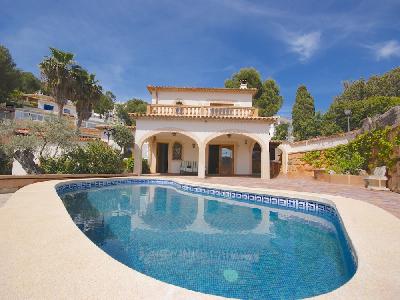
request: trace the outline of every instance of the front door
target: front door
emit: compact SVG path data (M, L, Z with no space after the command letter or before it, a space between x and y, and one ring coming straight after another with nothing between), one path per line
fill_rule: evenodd
M234 159L234 152L232 144L227 146L221 146L220 149L220 175L225 176L229 176L233 175Z
M156 171L158 173L168 173L168 144L166 143L157 143L157 152Z
M217 175L219 174L219 170L220 152L220 146L218 145L211 145L209 146L208 165L208 174L213 175Z

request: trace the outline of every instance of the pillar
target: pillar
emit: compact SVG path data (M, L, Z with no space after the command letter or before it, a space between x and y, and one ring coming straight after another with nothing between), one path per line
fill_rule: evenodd
M200 144L199 146L199 150L198 169L198 177L201 178L205 178L206 164L206 145L202 144Z
M138 176L141 175L142 167L142 151L141 147L137 144L135 142L134 149L134 174L135 172Z
M269 141L259 146L263 147L261 149L261 179L264 179L269 180L270 178L270 164L269 145Z
M149 141L149 156L150 164L149 162L150 168L150 173L156 173L156 144L153 140Z

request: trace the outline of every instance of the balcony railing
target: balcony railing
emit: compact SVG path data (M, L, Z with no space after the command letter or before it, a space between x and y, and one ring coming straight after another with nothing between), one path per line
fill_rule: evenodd
M221 117L225 116L241 118L245 118L258 117L258 109L251 107L237 107L231 106L227 107L223 106L198 106L176 105L169 105L151 104L147 106L147 114L153 115L164 116L178 116L201 117Z

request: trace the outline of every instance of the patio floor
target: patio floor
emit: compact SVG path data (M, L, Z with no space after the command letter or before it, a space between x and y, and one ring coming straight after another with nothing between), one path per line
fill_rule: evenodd
M292 178L280 177L266 181L259 178L245 177L208 177L203 179L193 176L194 177L186 177L192 181L204 183L218 184L249 187L264 188L287 190L292 190L302 192L308 192L341 196L355 199L370 203L379 207L389 212L398 218L400 218L400 194L386 191L371 191L365 188L346 185L332 184L314 180L313 178L296 179Z

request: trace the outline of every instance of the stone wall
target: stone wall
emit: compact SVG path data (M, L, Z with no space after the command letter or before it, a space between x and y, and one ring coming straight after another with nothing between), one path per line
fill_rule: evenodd
M313 167L302 160L302 159L306 152L301 152L299 153L289 153L288 156L288 168L287 173L292 176L298 176L300 177L305 175L308 176L313 176Z

